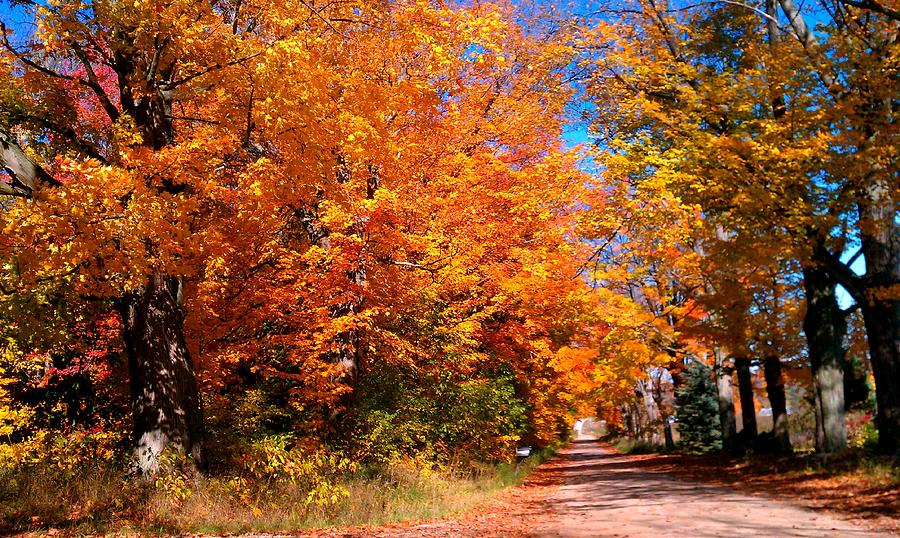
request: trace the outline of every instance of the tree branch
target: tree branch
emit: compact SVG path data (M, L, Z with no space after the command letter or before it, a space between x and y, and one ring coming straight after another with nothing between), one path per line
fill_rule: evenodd
M159 86L162 91L170 91L183 84L209 73L239 64L257 57L261 56L264 52L258 52L253 54L221 64L217 63L210 66L202 70L185 76L177 80L169 82L162 82Z
M92 90L100 102L104 110L113 123L118 120L120 113L107 94L100 83L87 54L83 49L76 41L71 41L72 51L82 64L85 70L88 80L78 79L80 83L86 86Z
M781 7L794 31L795 36L813 60L818 56L818 40L810 29L799 9L792 0L778 0ZM834 76L819 66L815 66L815 70L818 74L830 92L835 82Z
M13 196L30 197L36 188L42 183L59 187L61 183L51 176L32 159L18 144L11 135L0 130L0 163L12 179L12 183L0 183L0 193Z
M852 0L838 0L843 4L865 10L876 12L884 15L895 21L900 21L900 10L893 9L878 3L873 0L864 0L860 1Z
M838 257L822 247L813 258L821 262L826 270L837 283L844 287L854 300L858 303L864 302L864 296L862 291L865 287L865 279L857 274L846 264L840 261Z

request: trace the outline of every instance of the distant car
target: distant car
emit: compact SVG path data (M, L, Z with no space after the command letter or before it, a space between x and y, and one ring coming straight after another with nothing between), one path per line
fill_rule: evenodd
M526 458L530 456L532 452L532 447L528 446L523 447L518 447L516 450L516 458Z

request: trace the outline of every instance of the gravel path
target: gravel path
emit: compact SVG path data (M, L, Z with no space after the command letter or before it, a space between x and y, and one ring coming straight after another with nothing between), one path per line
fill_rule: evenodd
M749 495L702 483L678 479L661 472L648 471L632 458L618 453L593 441L584 440L576 442L563 452L563 484L548 496L547 501L553 508L553 514L532 529L532 535L540 537L649 537L680 536L696 538L715 537L852 537L887 536L870 532L822 512L817 512L762 496Z

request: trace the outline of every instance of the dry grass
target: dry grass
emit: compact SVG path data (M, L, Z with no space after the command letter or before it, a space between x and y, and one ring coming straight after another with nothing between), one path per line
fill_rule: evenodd
M88 469L75 476L65 477L35 469L0 476L0 534L24 532L74 535L115 533L162 534L205 533L228 534L251 532L271 533L322 527L384 524L398 521L441 517L471 509L506 488L521 481L535 466L549 458L548 452L535 455L518 468L511 465L483 466L465 471L431 471L408 465L361 469L342 478L333 490L333 497L326 492L324 502L309 502L310 490L300 485L275 481L256 483L234 477L193 477L177 476L154 483L138 483L113 470Z

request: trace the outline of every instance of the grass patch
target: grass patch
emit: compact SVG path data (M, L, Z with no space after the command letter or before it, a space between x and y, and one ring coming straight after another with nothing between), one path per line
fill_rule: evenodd
M405 520L437 518L472 509L503 490L519 483L538 465L553 456L553 448L536 452L520 464L474 465L461 469L430 470L411 464L361 467L340 477L325 491L313 491L303 485L278 481L253 481L233 476L193 476L177 475L150 483L137 483L114 469L87 469L75 475L61 476L47 469L29 468L0 472L0 534L12 532L39 532L55 529L72 535L113 533L162 534L204 533L216 534L289 532L308 528L383 524Z
M628 437L614 437L605 439L605 441L611 444L615 449L624 454L642 454L663 453L667 452L664 446L646 441Z

